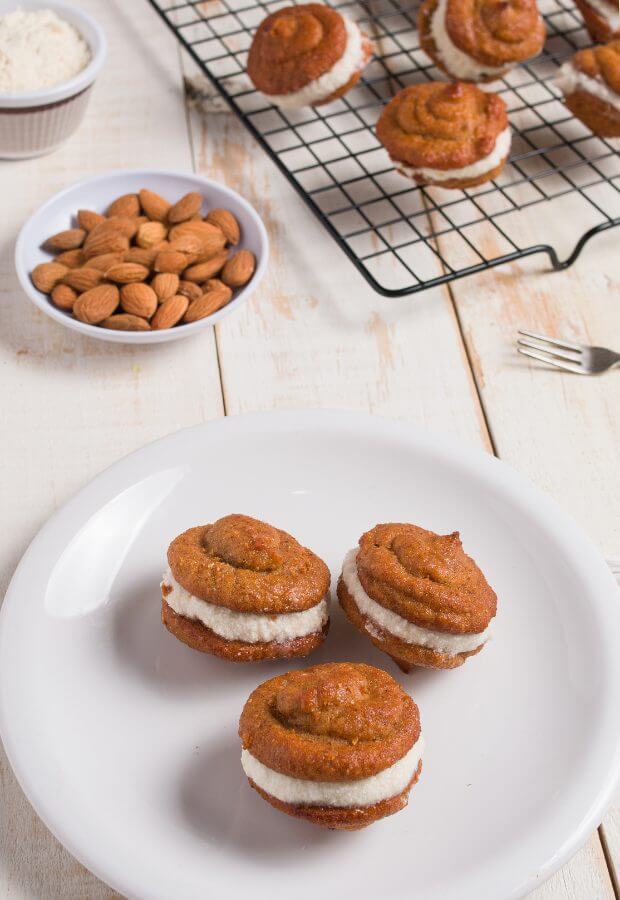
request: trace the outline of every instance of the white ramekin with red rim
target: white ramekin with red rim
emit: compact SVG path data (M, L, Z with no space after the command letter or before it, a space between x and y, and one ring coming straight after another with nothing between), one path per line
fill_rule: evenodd
M81 9L61 0L0 0L0 17L16 9L27 11L50 9L76 28L90 47L91 58L86 67L70 80L35 91L12 93L0 93L0 159L20 159L44 155L54 150L71 136L81 122L89 99L92 86L105 60L107 49L105 36L99 25Z

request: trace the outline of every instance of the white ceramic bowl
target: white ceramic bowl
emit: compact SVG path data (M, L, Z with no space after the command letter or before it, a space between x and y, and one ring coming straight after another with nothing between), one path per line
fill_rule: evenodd
M14 93L0 93L0 158L16 159L40 156L53 151L70 137L80 124L89 101L91 88L104 63L107 52L107 45L104 33L97 23L81 9L59 0L0 0L0 16L19 8L25 11L50 9L77 29L90 46L91 59L88 65L72 79L50 87L35 91Z
M247 300L261 281L267 265L269 249L268 236L262 221L252 206L237 193L224 185L194 174L145 169L115 171L74 185L54 195L29 218L20 231L15 250L15 266L20 283L29 298L44 312L58 322L79 333L102 340L125 343L147 343L162 342L187 337L218 322ZM144 187L153 190L173 202L189 191L199 191L205 198L204 210L221 207L230 210L240 223L241 239L236 249L247 249L253 252L257 262L255 272L250 282L236 293L231 302L211 316L193 323L159 331L143 332L122 332L85 324L54 306L48 296L35 288L29 274L40 263L54 258L40 247L50 235L73 226L75 213L82 208L103 212L114 199L123 194L135 192Z

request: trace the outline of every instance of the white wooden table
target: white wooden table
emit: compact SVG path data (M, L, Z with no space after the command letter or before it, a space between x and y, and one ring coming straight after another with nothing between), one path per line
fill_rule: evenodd
M575 518L609 558L620 558L620 371L599 379L586 379L530 365L512 351L517 327L620 344L620 233L608 232L590 245L578 264L564 274L548 274L539 259L488 272L408 299L388 300L373 293L230 113L208 115L185 108L183 72L192 73L166 29L142 0L81 0L106 29L111 53L81 130L62 150L42 160L0 164L0 277L0 347L3 430L2 506L4 526L0 576L5 587L29 541L55 508L102 469L129 452L169 432L223 415L284 407L332 407L370 410L440 429L496 454L524 473ZM188 341L134 348L80 339L36 310L20 292L12 266L13 243L23 219L53 192L74 181L110 169L137 165L200 171L230 184L254 203L268 226L273 248L268 276L249 303L215 330ZM51 836L28 805L3 755L0 759L0 898L108 898L116 895L81 866ZM620 878L620 809L615 808L579 853L533 896L540 898L614 898ZM559 245L568 240L566 217L550 221Z

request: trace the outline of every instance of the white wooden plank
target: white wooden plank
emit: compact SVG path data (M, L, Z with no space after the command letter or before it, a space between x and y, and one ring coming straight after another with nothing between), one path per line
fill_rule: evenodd
M109 169L142 166L188 170L191 166L178 54L174 41L145 3L117 0L82 0L81 5L95 16L107 32L111 55L95 90L84 125L65 147L46 159L0 164L0 191L4 202L0 229L0 301L2 308L2 330L0 335L1 401L3 416L3 515L10 539L4 542L0 562L0 577L4 586L31 538L53 509L104 467L130 451L170 431L222 414L222 401L213 333L175 344L131 348L81 339L37 311L19 290L13 270L12 255L15 235L26 216L52 193L66 184ZM21 900L36 898L110 898L114 893L78 864L50 835L25 799L1 753L0 897Z

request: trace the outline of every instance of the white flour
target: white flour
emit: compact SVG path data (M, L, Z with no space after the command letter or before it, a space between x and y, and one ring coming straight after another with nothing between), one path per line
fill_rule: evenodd
M91 54L88 44L74 27L50 10L26 11L18 9L0 17L0 93L13 93L39 90L67 81L79 73L90 62Z

